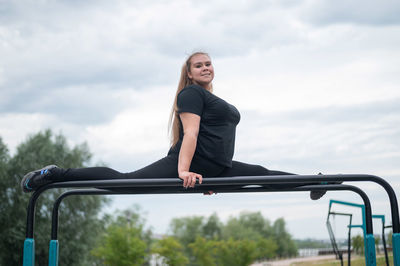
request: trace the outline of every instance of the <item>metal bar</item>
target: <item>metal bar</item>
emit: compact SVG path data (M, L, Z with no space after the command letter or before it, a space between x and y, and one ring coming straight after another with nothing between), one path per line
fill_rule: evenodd
M254 176L224 177L204 178L202 184L193 189L188 189L200 192L208 187L212 186L213 190L223 187L229 187L249 185L278 185L278 186L303 183L311 185L317 183L326 184L327 182L344 181L370 181L380 184L386 191L389 197L393 226L393 247L395 251L399 244L400 229L399 214L397 199L393 189L388 182L381 178L373 175L345 175L341 175L299 175L259 176ZM35 191L31 197L28 208L27 221L27 230L26 232L27 238L33 238L34 213L36 200L42 192L48 189L55 188L82 188L86 187L107 188L125 188L129 187L140 188L154 188L155 192L149 191L145 193L162 194L165 187L173 188L167 193L186 193L182 191L182 181L178 178L147 178L145 179L125 179L77 181L59 182L46 185ZM225 192L252 192L251 188L244 190L233 190ZM397 257L395 255L395 265L400 266L400 255L396 264Z
M370 207L370 203L368 197L362 190L357 187L352 186L348 185L307 185L299 187L289 188L272 189L263 187L252 187L238 190L238 188L223 188L218 191L223 193L234 192L268 192L299 191L322 190L349 190L358 193L364 201L365 205ZM58 235L58 218L59 208L61 203L63 199L69 196L76 195L105 195L128 194L132 194L132 191L127 190L123 191L110 189L78 189L65 192L58 197L53 207L52 218L51 241L57 241ZM48 266L53 266L58 265L58 248L57 251L57 256L50 254L49 260L53 263ZM370 224L369 228L372 235L372 219L371 208L369 207L367 217ZM367 265L376 265L376 259L372 253L370 260ZM174 193L165 189L164 193ZM343 265L342 253L338 256L340 257ZM142 189L142 193L147 192ZM193 191L190 193L199 193L194 191ZM372 252L368 250L369 255ZM137 194L135 190L133 194ZM157 191L161 193L163 191ZM57 249L58 247L58 241L57 243ZM146 189L153 190L148 188Z
M319 182L350 181L370 181L380 184L386 191L389 197L393 224L393 233L400 233L400 222L398 205L396 196L394 191L388 182L381 178L373 175L348 174L344 175L290 175L268 176L254 176L222 177L216 177L204 178L202 184L197 185L198 188L210 186L253 185L271 185L275 184L280 185L294 183L314 184ZM74 181L60 182L47 185L46 188L51 188L62 187L66 188L81 187L95 187L99 188L122 187L155 187L160 188L168 186L177 187L182 186L182 181L178 178L148 178L146 179L125 179L103 180Z

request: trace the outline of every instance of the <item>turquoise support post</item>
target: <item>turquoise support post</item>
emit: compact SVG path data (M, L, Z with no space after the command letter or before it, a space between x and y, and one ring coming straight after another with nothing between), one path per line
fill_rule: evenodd
M49 266L58 266L58 255L59 249L58 240L50 240L49 253Z
M366 237L366 242L365 240L367 247L365 248L366 254L366 265L369 266L376 266L376 259L375 244L375 240L373 234L367 234Z
M34 239L32 238L26 238L24 242L23 259L23 266L34 266L35 257L35 250Z
M393 233L392 238L393 255L394 265L396 266L400 266L400 233Z

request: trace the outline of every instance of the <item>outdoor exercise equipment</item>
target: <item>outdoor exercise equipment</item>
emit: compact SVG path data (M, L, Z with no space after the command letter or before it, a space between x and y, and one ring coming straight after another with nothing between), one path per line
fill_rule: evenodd
M34 266L34 221L35 205L39 196L46 190L54 188L91 188L89 194L161 194L184 193L204 193L211 189L216 192L220 193L235 192L265 192L290 191L333 190L350 190L356 192L362 197L365 206L366 228L367 235L366 240L367 245L366 265L376 265L375 244L372 227L372 219L371 208L368 197L362 190L355 186L343 185L332 185L327 182L343 181L371 181L379 184L384 187L389 197L393 224L393 250L395 266L400 266L400 256L399 252L400 242L400 234L399 211L396 196L391 186L383 179L379 177L370 175L285 175L280 176L255 176L235 177L213 178L204 178L203 183L192 189L184 189L182 186L182 180L175 178L122 179L106 180L73 181L53 183L42 187L34 192L31 197L28 205L26 239L24 243L23 266ZM49 265L58 265L58 243L57 239L52 239L50 243ZM57 227L53 224L52 235ZM304 184L305 185L294 187L293 184ZM81 192L69 192L73 194ZM58 206L54 210L58 212Z
M366 228L365 206L363 204L359 204L348 202L336 200L330 200L329 204L327 220L326 223L331 242L333 250L337 257L341 261L341 265L343 265L343 256L342 251L338 249L335 236L331 226L330 217L333 216L333 217L337 215L342 216L349 216L348 233L348 265L351 266L351 228L361 228L363 232L364 242L364 248L366 248L366 241L365 239L367 235ZM336 212L332 211L332 206L335 204L344 205L359 208L361 209L362 224L358 225L352 225L352 214L348 213ZM386 266L389 266L389 261L387 251L385 236L385 215L372 215L372 219L382 219L382 240L384 249ZM365 250L366 255L367 250Z
M334 232L333 231L329 217L331 216L329 215L335 215L348 216L349 218L349 224L348 229L349 227L348 234L348 251L347 249L348 257L348 265L350 266L351 264L351 230L352 218L352 214L346 213L330 212L329 210L328 215L328 217L326 223L332 247L337 259L341 260L341 265L343 266L343 252L338 248Z

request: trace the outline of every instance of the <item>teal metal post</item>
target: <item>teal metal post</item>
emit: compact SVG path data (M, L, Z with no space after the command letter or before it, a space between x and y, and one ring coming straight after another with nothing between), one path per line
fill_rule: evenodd
M24 242L23 259L23 266L34 266L35 256L35 250L34 239L32 238L26 238Z
M396 266L400 266L400 233L393 233L392 238L393 255L394 265Z
M368 247L364 249L368 252L365 257L366 257L366 265L376 266L376 259L375 244L375 240L373 234L369 234L367 235L366 236L366 240L364 241Z
M50 240L49 251L49 266L58 266L58 259L59 247L58 240Z

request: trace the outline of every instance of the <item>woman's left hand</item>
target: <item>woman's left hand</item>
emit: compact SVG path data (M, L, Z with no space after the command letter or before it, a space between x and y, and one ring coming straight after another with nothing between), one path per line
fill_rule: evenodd
M180 177L183 181L183 187L188 188L186 187L191 187L193 188L195 186L197 178L199 179L199 184L203 183L202 182L202 175L193 172L185 171L181 171L183 172L179 172L179 179Z

